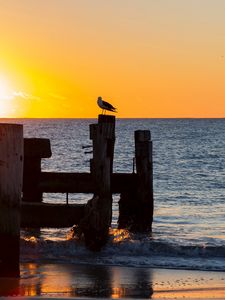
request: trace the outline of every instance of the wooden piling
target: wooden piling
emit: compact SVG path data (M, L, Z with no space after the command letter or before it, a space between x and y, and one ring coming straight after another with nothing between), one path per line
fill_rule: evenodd
M20 204L22 188L23 157L23 126L14 124L0 124L0 244L1 242L0 251L0 277L19 277L19 272L20 234Z
M135 153L137 176L137 197L139 204L139 209L137 215L137 230L142 231L151 231L152 227L153 215L154 204L153 195L153 170L152 151L152 147L151 134L149 130L136 130L135 133Z
M41 138L24 138L24 165L23 188L23 201L28 202L42 202L42 192L39 190L38 185L40 180L41 172L41 158L47 158L51 157L51 153L50 140Z
M87 204L84 219L81 221L80 226L84 234L86 245L88 248L95 251L100 250L103 245L107 242L108 236L108 231L111 224L112 212L112 193L111 188L112 166L115 135L115 117L107 115L99 115L98 124L94 124L90 125L90 137L93 141L93 158L91 161L91 173L95 189L93 199L89 200Z
M148 232L152 230L153 212L154 207L153 194L153 175L152 152L152 145L150 131L148 130L136 130L135 133L135 157L137 177L137 187L131 186L130 191L126 191L121 193L121 197L119 203L119 213L118 228L127 228L132 231L137 232Z

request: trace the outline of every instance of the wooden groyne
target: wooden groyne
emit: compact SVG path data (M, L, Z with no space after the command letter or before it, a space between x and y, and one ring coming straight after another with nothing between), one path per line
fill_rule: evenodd
M141 232L151 231L154 204L153 195L152 144L150 130L138 130L134 132L135 144L135 157L134 159L136 172L130 173L113 173L113 163L115 136L115 120L114 116L99 115L98 124L90 124L90 137L93 143L93 157L90 162L90 173L45 172L41 171L41 159L51 157L51 151L50 140L46 139L24 139L24 167L21 227L69 227L75 224L80 224L85 215L85 211L93 201L91 200L87 205L83 204L68 204L68 193L81 193L94 194L96 200L96 195L109 194L105 197L110 200L104 200L99 207L103 207L106 202L110 203L110 211L112 206L112 194L116 193L120 194L118 227ZM65 205L42 203L42 197L43 193L65 193ZM107 191L103 190L107 187Z
M79 236L83 236L87 247L92 250L100 250L107 241L109 229L111 225L113 193L120 194L118 227L127 229L136 232L151 232L153 216L153 190L152 145L150 131L146 130L135 131L135 165L133 173L113 173L113 166L115 135L115 116L99 115L98 124L90 124L90 138L93 144L93 157L90 162L90 173L45 172L41 171L41 159L51 157L50 139L24 139L24 165L21 210L19 210L20 205L22 164L21 160L15 161L15 171L12 166L7 170L2 167L2 160L7 164L12 164L10 155L5 155L13 150L9 144L18 142L18 146L13 148L19 156L23 158L23 139L21 133L19 137L8 135L8 141L4 144L0 139L0 168L1 172L0 183L0 209L7 210L7 217L0 219L0 237L4 238L5 230L11 229L18 247L19 236L18 234L20 227L32 228L49 227L71 227L75 224ZM51 204L43 203L43 193L61 193L66 195L64 204ZM69 204L68 193L82 193L93 194L92 198L85 204ZM16 191L16 203L4 199L4 193L11 190ZM4 266L3 259L6 251L0 249L0 266ZM18 259L19 250L13 251ZM9 189L5 192L6 181ZM21 223L18 222L21 214ZM17 275L18 273L18 260L17 262ZM16 215L15 221L11 220Z

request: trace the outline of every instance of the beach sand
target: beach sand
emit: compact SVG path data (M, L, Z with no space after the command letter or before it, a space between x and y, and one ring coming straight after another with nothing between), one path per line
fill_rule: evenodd
M35 297L58 298L71 297L80 298L84 297L93 298L111 298L115 299L122 298L130 298L175 299L183 298L192 299L200 298L203 299L225 299L225 272L212 272L181 270L159 269L128 267L112 266L74 265L57 264L51 263L40 264L32 263L25 263L21 265L21 279L0 279L0 296L4 297L8 296Z

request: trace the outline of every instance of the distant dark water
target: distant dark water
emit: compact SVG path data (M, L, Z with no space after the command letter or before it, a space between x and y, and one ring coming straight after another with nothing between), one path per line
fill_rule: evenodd
M67 230L57 230L43 229L38 239L34 240L22 240L22 256L25 261L31 259L50 259L66 261L68 258L76 263L118 264L148 267L154 266L161 267L179 268L225 270L225 124L225 119L118 119L116 125L116 142L114 168L114 172L132 172L132 162L134 154L134 130L141 129L151 129L153 144L154 176L154 188L155 208L153 230L153 238L146 236L135 235L123 238L123 242L116 242L112 239L101 254L92 255L81 245L64 239ZM91 144L89 137L89 125L97 120L83 119L31 119L23 120L6 120L10 122L16 122L24 124L24 137L41 137L50 139L53 153L52 158L43 160L42 169L50 171L66 171L70 172L83 171L89 171L90 154L86 154L83 145ZM45 195L45 201L52 202L65 202L65 195L54 195ZM79 195L70 195L70 202L85 202L91 196ZM113 227L116 227L118 212L118 195L114 196L114 204Z

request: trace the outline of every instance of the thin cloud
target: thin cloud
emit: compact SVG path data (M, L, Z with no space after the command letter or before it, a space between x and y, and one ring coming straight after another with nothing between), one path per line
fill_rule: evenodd
M40 100L40 97L32 95L33 94L29 94L25 92L21 91L14 91L13 93L13 97L17 97L29 100Z
M66 100L67 98L65 96L54 93L49 93L48 95L53 98L60 100Z

